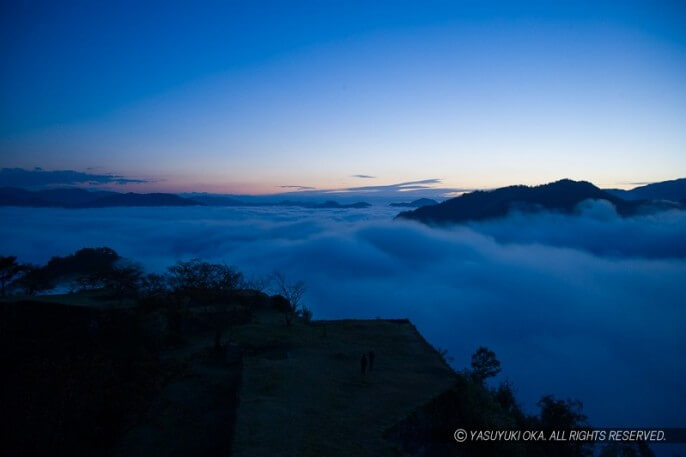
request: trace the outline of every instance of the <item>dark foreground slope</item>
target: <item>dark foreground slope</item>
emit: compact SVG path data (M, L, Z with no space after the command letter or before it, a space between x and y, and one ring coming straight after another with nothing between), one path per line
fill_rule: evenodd
M112 299L107 292L93 292L0 301L0 353L5 370L1 399L3 404L1 453L5 455L111 455L115 456L340 455L391 455L392 444L383 438L385 430L455 383L455 374L407 320L294 322L290 327L264 294L249 294L237 301L234 315L221 352L214 348L214 329L206 305L151 309ZM377 352L373 371L366 376L360 374L360 354L370 350Z
M99 309L30 300L0 302L0 359L3 369L0 403L2 407L0 418L0 454L10 456L75 455L105 455L147 401L154 396L165 376L165 371L157 356L154 342L149 339L138 316L126 310L103 311Z
M589 182L564 179L553 183L532 187L520 185L501 188L489 191L476 191L448 200L437 205L423 207L415 210L400 213L397 218L415 220L426 223L456 223L497 218L506 216L511 209L518 209L524 211L550 210L568 213L572 212L581 201L588 200L606 200L613 204L620 215L630 215L635 213L640 203L625 201L598 188Z
M586 425L579 403L544 397L539 404L542 413L532 417L521 412L508 382L491 389L472 371L455 373L407 320L367 320L309 321L298 319L285 326L283 313L274 307L275 299L255 291L237 291L229 315L202 303L156 307L151 303L113 300L106 290L60 296L0 300L0 359L4 369L0 394L0 455L28 457L33 455L150 456L327 456L498 457L589 456L590 444L507 442L458 445L453 439L454 429L568 430ZM216 348L213 322L222 315L229 319L225 343ZM375 364L365 375L360 372L361 354L375 351ZM602 453L603 457L653 454L646 448L639 453Z

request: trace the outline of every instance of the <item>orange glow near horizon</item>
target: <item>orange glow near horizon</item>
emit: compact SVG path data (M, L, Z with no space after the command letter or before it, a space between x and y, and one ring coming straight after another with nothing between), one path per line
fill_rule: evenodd
M150 193L154 192L173 193L199 193L249 195L269 195L310 191L329 192L333 195L351 192L376 194L376 189L367 190L358 188L370 186L392 186L402 182L415 181L411 179L401 179L362 178L345 177L329 181L318 180L286 181L236 181L218 176L202 179L196 176L177 176L150 178L146 182L96 184L87 184L80 187L121 192L129 192ZM513 180L491 177L491 179L443 180L434 184L424 184L429 189L458 189L454 191L445 191L442 195L446 197L458 196L466 190L479 189L485 190L512 185L540 185L566 178L577 180L584 180L584 178L560 176L542 179ZM649 182L617 182L609 180L602 182L592 182L600 188L610 188L629 189L643 185ZM398 192L411 192L412 189L398 188ZM653 181L673 179L669 177Z

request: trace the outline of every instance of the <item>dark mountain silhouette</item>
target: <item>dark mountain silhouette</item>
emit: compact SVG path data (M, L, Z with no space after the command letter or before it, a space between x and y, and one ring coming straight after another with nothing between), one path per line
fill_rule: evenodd
M242 201L232 197L214 195L194 194L191 198L196 201L208 206L254 206L247 202Z
M6 187L0 189L0 206L44 207L89 208L127 206L185 206L202 205L199 202L172 194L160 193L141 194L133 193L120 194L115 192L95 191L91 192L83 189L68 188L32 191L16 188Z
M56 206L48 201L41 198L41 196L36 192L32 192L21 189L9 187L0 188L0 206L30 206L37 207Z
M333 201L325 201L327 202L312 205L305 203L300 202L296 205L291 204L294 202L281 202L280 205L283 206L299 206L315 208L319 208L346 209L355 208L359 209L364 208L371 206L371 204L364 202L358 202L350 204L343 204Z
M63 206L82 205L96 200L100 198L116 194L115 192L99 191L88 191L83 189L73 188L59 188L47 190L33 191L10 187L4 187L0 189L0 205L23 206Z
M79 205L73 206L82 208L91 207L106 207L129 206L197 206L202 204L196 201L178 196L173 194L159 193L138 194L136 193L128 193L124 194L117 194L104 197Z
M625 200L666 200L678 202L686 199L686 177L678 179L654 183L634 188L630 190L614 189L606 189L606 192Z
M75 188L64 188L34 191L11 187L2 187L0 191L0 206L41 207L86 208L121 207L185 206L203 205L210 206L256 206L260 207L273 206L287 206L318 209L337 209L366 208L372 205L366 202L357 202L349 204L345 204L334 201L316 202L283 200L277 201L240 200L230 196L195 194L190 198L167 193L123 193L100 191L91 191Z
M394 207L405 207L418 208L426 206L435 205L439 203L435 200L427 198L421 198L411 202L391 203L390 202L389 206Z
M479 191L468 193L433 206L428 206L400 213L397 218L417 220L426 223L457 223L472 220L481 220L502 217L506 216L511 209L517 209L525 211L550 210L569 213L573 211L580 202L590 199L609 201L615 206L619 214L628 215L634 214L640 203L625 201L598 188L589 182L565 179L553 183L532 187L520 185L501 188L489 191Z
M65 204L82 205L96 200L100 198L116 195L118 194L116 192L104 191L88 191L83 189L73 188L61 188L57 189L37 191L41 198L47 201L58 204Z
M366 208L372 205L366 202L358 202L350 204L342 204L335 201L317 202L296 201L292 200L272 201L240 200L234 197L213 195L193 195L192 199L209 206L247 206L256 207L273 206L287 206L307 208L330 209Z

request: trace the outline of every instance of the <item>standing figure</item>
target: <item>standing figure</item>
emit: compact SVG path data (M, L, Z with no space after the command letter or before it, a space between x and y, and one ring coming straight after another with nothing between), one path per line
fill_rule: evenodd
M369 371L370 373L373 369L375 357L375 353L374 350L370 350L368 353L368 358L369 362L368 365Z
M361 374L364 375L366 374L367 364L367 358L365 354L363 354L361 359L360 362L360 366Z

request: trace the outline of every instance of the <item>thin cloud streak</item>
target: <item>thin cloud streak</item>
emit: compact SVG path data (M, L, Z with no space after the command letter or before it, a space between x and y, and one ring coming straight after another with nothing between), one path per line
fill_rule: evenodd
M435 186L442 183L441 179L435 178L427 179L383 185L356 186L351 187L307 190L301 193L313 196L319 195L336 194L347 194L351 195L356 194L374 195L390 197L391 196L400 196L406 193L415 191L422 192L422 195L436 196L440 196L470 191L475 189L439 187Z
M282 185L278 187L281 188L289 189L302 190L314 190L317 188L309 186L291 185Z

